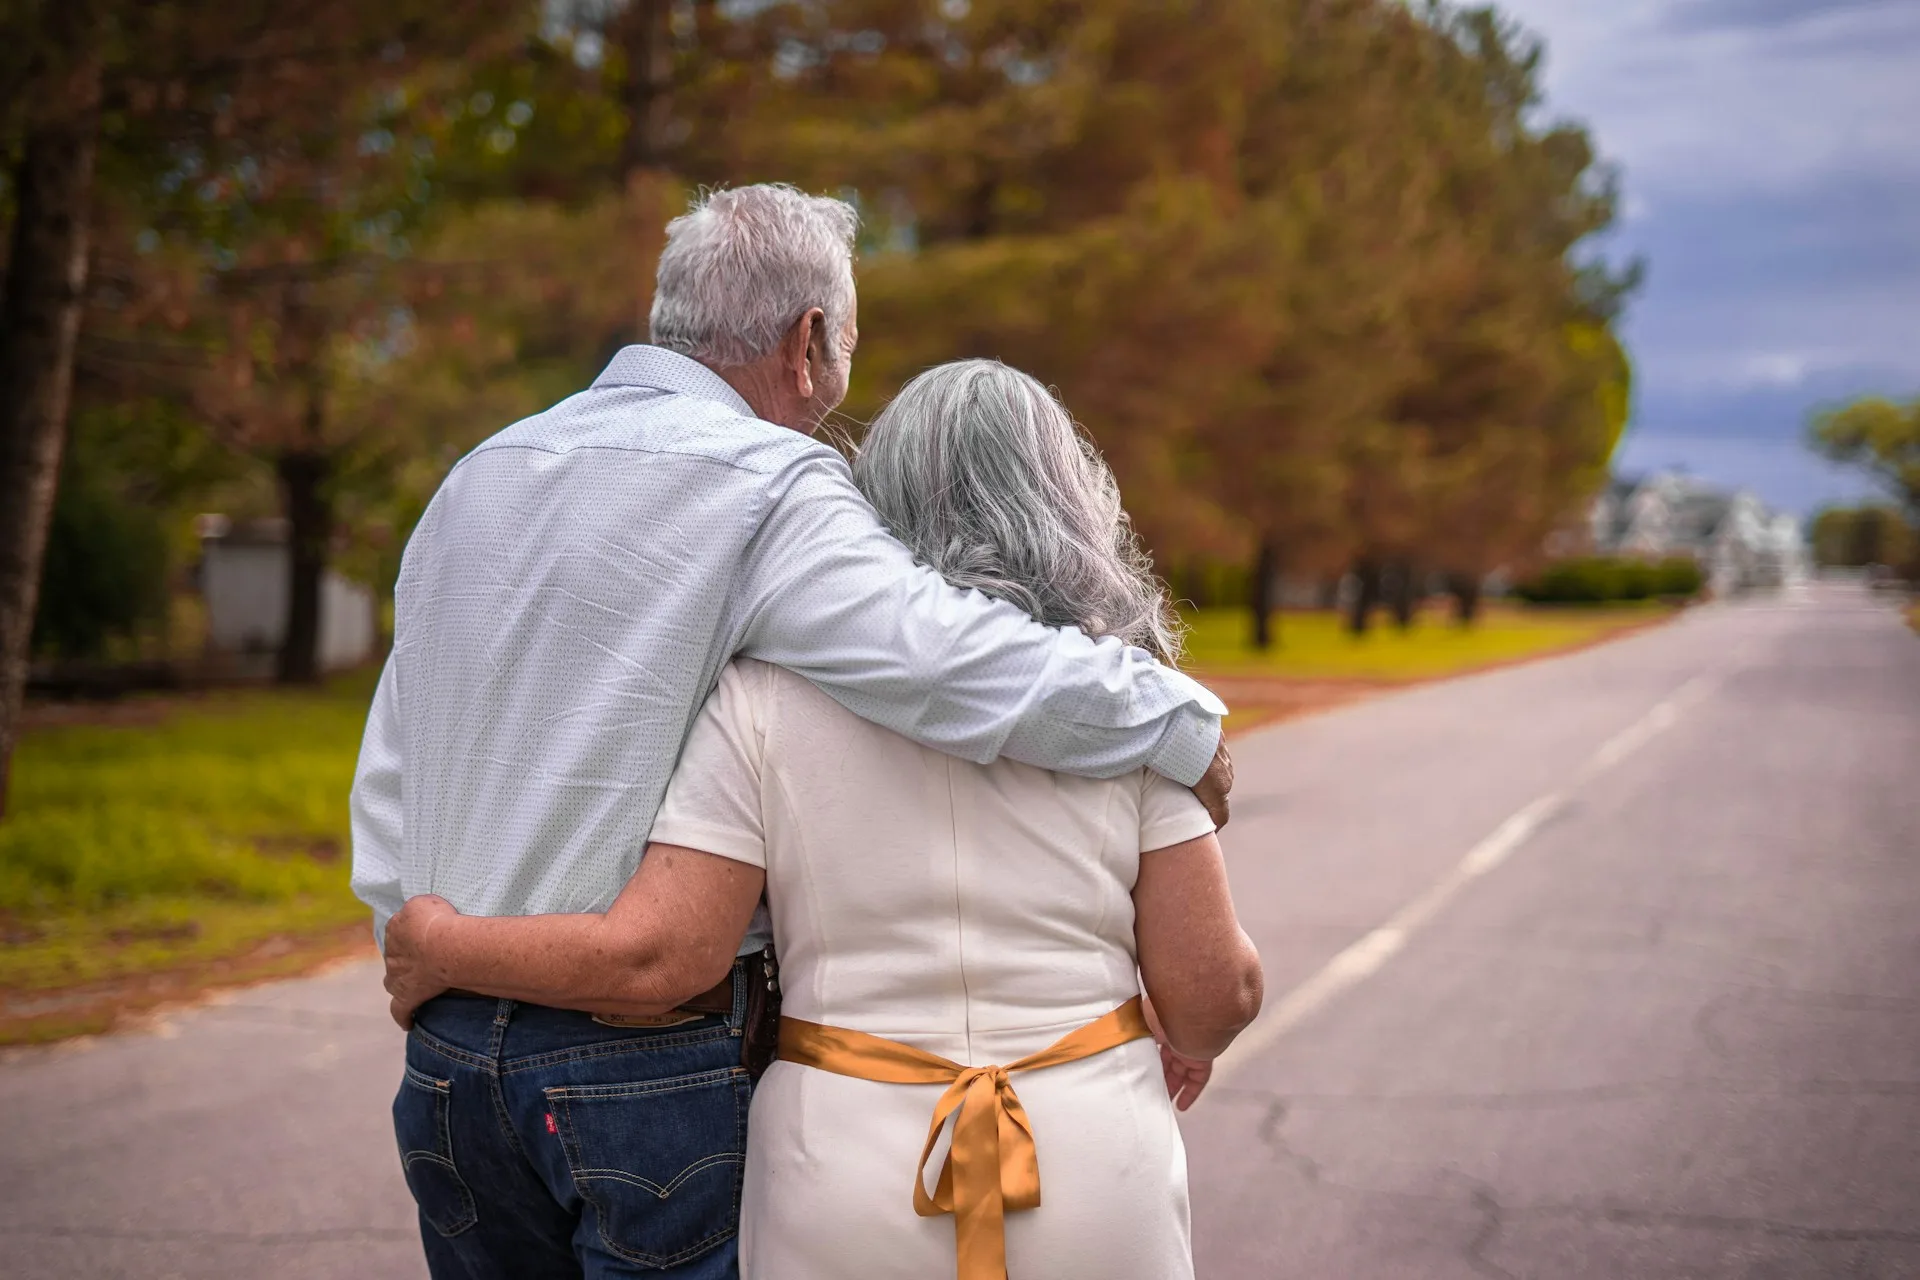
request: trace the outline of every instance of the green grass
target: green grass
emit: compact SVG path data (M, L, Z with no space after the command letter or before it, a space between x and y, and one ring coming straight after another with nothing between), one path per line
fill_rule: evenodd
M1587 608L1531 608L1496 606L1485 609L1474 627L1460 628L1441 612L1424 612L1407 632L1400 631L1388 620L1378 620L1367 635L1356 639L1345 632L1342 618L1330 612L1289 612L1276 616L1276 645L1264 654L1250 647L1250 617L1244 609L1207 609L1188 614L1187 664L1202 672L1301 679L1401 682L1441 677L1572 647L1663 617L1669 610L1656 604Z
M275 935L307 935L346 925L365 913L348 889L348 795L371 679L355 676L319 691L264 691L161 703L154 724L80 725L28 732L15 755L9 813L0 824L0 991L37 991L134 975L231 956Z

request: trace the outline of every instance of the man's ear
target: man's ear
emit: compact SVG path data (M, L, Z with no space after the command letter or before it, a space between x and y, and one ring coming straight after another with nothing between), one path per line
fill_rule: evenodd
M802 400L810 400L814 393L813 381L815 370L826 366L824 312L819 308L812 308L795 321L782 343L781 352L783 366L794 380L794 389Z

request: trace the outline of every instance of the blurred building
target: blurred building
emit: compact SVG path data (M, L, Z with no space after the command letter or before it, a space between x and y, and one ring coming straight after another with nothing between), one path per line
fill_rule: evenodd
M289 601L290 568L285 520L231 522L218 515L201 517L197 523L203 551L197 577L207 612L207 647L223 657L266 658L277 653L285 635ZM371 590L330 570L323 575L319 614L318 661L323 671L351 667L372 659L377 643L375 598Z
M1643 478L1615 478L1595 502L1590 515L1590 537L1596 552L1651 560L1682 555L1693 558L1701 567L1714 594L1723 596L1750 589L1775 587L1804 578L1809 571L1809 553L1799 517L1771 511L1750 491L1724 491L1676 473L1662 473Z

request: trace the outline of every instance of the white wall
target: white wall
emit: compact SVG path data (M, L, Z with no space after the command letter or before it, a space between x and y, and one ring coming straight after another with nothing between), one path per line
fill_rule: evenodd
M284 544L243 543L231 545L219 538L204 541L200 585L207 606L209 647L226 653L261 653L278 651L284 637L288 598L289 558ZM322 579L317 660L324 671L354 666L373 657L375 641L375 600L369 589L328 570Z
M203 543L204 553L200 582L208 613L210 647L225 653L277 651L283 637L288 605L288 557L285 545L233 544L211 539Z
M322 670L333 670L357 665L373 657L375 640L375 606L373 593L364 586L327 570L322 581L318 646L318 660Z

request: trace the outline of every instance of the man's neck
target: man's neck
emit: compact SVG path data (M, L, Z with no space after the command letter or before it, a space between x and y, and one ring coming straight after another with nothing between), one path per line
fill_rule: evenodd
M765 421L794 429L782 411L784 398L780 388L780 373L777 357L764 359L745 365L724 369L707 366L739 394L747 403L757 417Z

